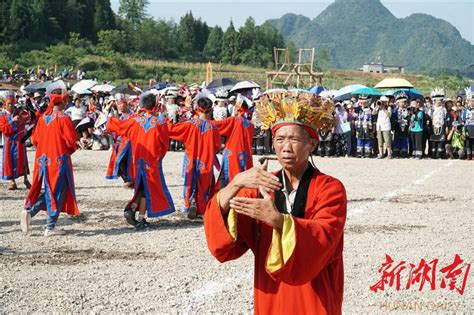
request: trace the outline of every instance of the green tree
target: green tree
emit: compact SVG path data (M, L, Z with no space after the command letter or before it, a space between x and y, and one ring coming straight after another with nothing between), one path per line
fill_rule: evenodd
M328 53L325 48L320 48L318 52L317 62L317 66L323 70L329 68L330 64L330 59Z
M94 29L97 33L102 30L106 30L115 28L115 19L114 14L111 8L110 0L96 0L95 6L94 21Z
M31 12L30 2L27 0L12 0L10 8L10 14L9 19L10 23L9 27L10 31L11 40L14 41L29 39L29 33L32 27Z
M148 0L120 0L120 4L118 14L123 18L131 23L132 27L136 29L147 16L146 12L146 8L149 2Z
M212 29L208 37L208 39L203 51L203 56L208 60L214 62L218 62L222 53L224 31L218 26L212 27Z
M98 49L111 52L118 52L123 53L128 51L130 47L129 44L130 41L127 33L123 31L117 30L103 30L98 32L97 37L98 35Z
M230 64L237 64L239 60L238 61L239 56L238 43L238 32L236 31L232 21L231 21L229 26L224 34L223 38L222 55L222 62Z
M164 21L156 21L152 19L147 19L142 22L134 36L134 46L135 50L145 57L152 58L166 58L175 57L176 51L175 43L172 38L173 25Z

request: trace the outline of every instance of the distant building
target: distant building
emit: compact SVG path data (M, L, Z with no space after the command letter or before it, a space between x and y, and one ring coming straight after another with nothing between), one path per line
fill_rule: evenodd
M404 67L402 66L393 66L385 65L381 63L370 63L368 64L364 64L362 68L358 70L360 70L364 72L381 73L404 73Z

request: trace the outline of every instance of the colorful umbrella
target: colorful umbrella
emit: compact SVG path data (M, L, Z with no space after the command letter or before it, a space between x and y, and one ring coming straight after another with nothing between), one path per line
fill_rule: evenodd
M366 87L364 88L360 88L352 92L352 95L359 95L364 94L374 96L382 96L383 94L379 90L372 88Z
M386 78L377 84L374 88L381 89L387 89L406 88L413 88L414 86L408 81L402 78Z
M316 85L309 89L309 92L314 93L319 95L322 92L326 90L326 88L322 86L318 85Z

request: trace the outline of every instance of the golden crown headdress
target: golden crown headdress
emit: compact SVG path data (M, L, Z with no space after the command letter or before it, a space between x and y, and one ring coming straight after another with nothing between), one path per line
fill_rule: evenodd
M308 126L318 131L326 131L332 128L334 124L334 105L332 101L323 99L315 94L302 92L278 91L262 95L260 99L256 101L256 119L266 128L272 128L276 125L282 123L293 123Z

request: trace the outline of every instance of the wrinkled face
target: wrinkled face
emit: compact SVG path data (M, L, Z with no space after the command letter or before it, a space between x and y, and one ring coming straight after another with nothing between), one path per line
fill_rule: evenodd
M316 140L310 137L306 131L301 127L297 125L287 125L289 126L284 126L278 129L274 135L273 142L277 157L281 165L286 169L291 171L293 169L299 169L305 166L311 153L313 152L316 146Z
M116 103L117 105L117 110L121 113L123 113L127 111L128 107L128 103L124 100L123 100L121 101L120 101Z
M5 110L6 110L11 113L14 111L15 103L15 101L11 98L9 98L4 101L4 106Z

